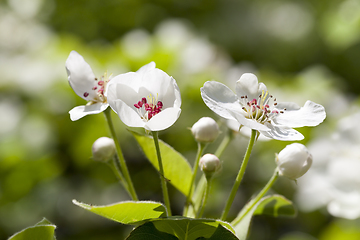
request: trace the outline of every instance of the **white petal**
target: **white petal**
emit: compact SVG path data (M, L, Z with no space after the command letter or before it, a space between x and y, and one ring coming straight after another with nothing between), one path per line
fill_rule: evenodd
M140 86L139 93L141 90L141 88L146 89L144 92L151 93L155 99L158 95L159 100L163 101L164 96L167 95L168 97L171 96L171 100L169 99L170 102L174 102L175 100L173 91L174 87L173 83L174 81L168 74L163 71L159 69L154 69L147 71L146 74L138 74L141 76L138 78L134 79L134 81L139 81ZM171 93L168 93L170 89Z
M237 120L227 119L226 118L226 123L227 127L234 131L239 131L240 126L241 126L239 122Z
M145 125L145 121L141 119L140 115L131 107L121 100L117 99L119 100L112 101L114 102L110 105L113 110L117 113L122 122L126 125L130 127L144 127Z
M236 93L238 97L245 96L247 96L249 100L256 99L258 98L259 94L259 86L257 77L254 74L250 73L244 73L236 83ZM265 88L266 90L266 86L263 84L261 84L261 88Z
M293 141L300 140L304 139L304 136L300 133L292 128L280 126L274 126L269 123L264 124L271 130L269 131L259 131L267 137L278 140L287 141Z
M88 101L93 100L96 96L96 92L92 89L97 83L95 80L95 76L89 64L85 61L83 57L75 51L71 51L68 58L67 58L65 66L68 74L68 80L70 85L78 96ZM85 93L88 93L88 96L84 96Z
M234 114L230 111L238 111L239 113L242 111L241 106L238 102L238 98L228 87L221 83L213 81L207 81L201 89L201 95L205 104L213 111L222 117L227 119L238 120L233 116Z
M143 73L153 69L155 69L156 65L155 62L150 62L150 63L143 66L136 72L139 73Z
M316 126L322 122L326 118L326 114L325 109L322 105L318 104L315 103L311 101L307 101L304 105L304 106L297 110L287 109L285 110L283 114L279 114L274 120L275 123L281 125L292 127L297 128L295 127L312 126Z
M72 121L75 121L87 115L93 114L97 114L104 111L110 105L106 103L94 103L96 104L88 105L78 106L69 111L70 117Z
M245 116L241 114L235 114L233 115L240 124L249 128L252 129L260 131L269 131L270 129L265 125L254 120L243 117Z
M123 102L134 109L135 112L135 109L134 104L141 100L142 97L147 97L145 96L140 96L138 92L138 89L133 89L137 87L138 86L135 86L136 81L134 81L134 87L131 83L136 77L136 73L131 72L131 73L122 74L117 76L115 80L115 78L110 81L107 87L106 93L107 95L107 100L114 111L117 112L115 109L115 101L120 99Z
M145 125L145 129L152 131L158 131L166 129L173 125L179 117L181 110L180 108L167 108L151 118Z

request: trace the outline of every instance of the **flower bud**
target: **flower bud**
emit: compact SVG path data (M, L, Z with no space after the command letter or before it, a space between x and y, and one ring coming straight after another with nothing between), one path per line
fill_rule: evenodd
M107 162L108 161L114 157L116 149L115 144L113 139L106 137L101 137L95 141L92 146L92 149L93 159L97 161Z
M204 154L206 155L202 156L199 162L199 166L206 176L206 177L210 177L215 173L221 168L221 164L219 158L212 154Z
M302 144L296 143L288 145L276 156L276 162L278 166L279 174L283 176L287 177L293 180L295 180L305 174L311 166L312 162L312 155L308 151L306 147Z
M202 117L193 125L191 129L192 133L197 141L202 143L206 143L213 142L218 136L220 132L219 127L215 120L209 117Z

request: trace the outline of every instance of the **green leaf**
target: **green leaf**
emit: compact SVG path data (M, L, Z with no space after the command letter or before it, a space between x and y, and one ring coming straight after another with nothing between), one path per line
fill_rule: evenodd
M168 179L171 184L186 196L189 190L192 173L191 167L186 159L178 152L170 146L159 139L160 148L164 170L164 174L166 179ZM154 167L159 171L158 161L155 147L154 142L152 137L148 136L141 135L135 132L131 132L134 136L138 143L141 147L144 153Z
M263 198L251 209L246 213L248 207L252 205L254 199L244 206L244 207L238 215L238 217L231 223L237 223L233 225L236 232L236 236L241 240L245 240L248 234L250 223L253 215L265 214L277 217L280 216L296 216L296 211L291 201L280 195L271 195ZM238 220L242 217L241 221L239 223Z
M134 229L126 239L127 240L178 240L178 238L170 234L162 232L156 229L156 228L152 222L148 222Z
M121 202L113 204L102 206L95 206L83 203L73 200L74 204L83 208L89 211L104 217L112 220L118 222L125 224L132 224L137 225L142 223L147 220L157 218L166 217L167 215L166 209L164 205L160 203L148 201L131 201Z
M222 239L227 240L238 240L238 239L235 235L220 224L219 225L216 229L213 235L209 238L203 238L203 237L196 239L198 240L202 239L211 240L218 240Z
M26 228L10 237L8 240L30 240L34 239L39 240L54 240L55 238L54 232L56 227L55 225L51 224L48 220L44 218L44 219L35 225L30 227Z
M264 197L263 199L254 212L253 215L268 215L276 217L292 217L296 216L297 212L294 206L291 201L280 195L273 195L268 197Z
M159 239L170 240L174 239L185 240L207 239L216 240L214 239L233 240L237 240L233 230L229 223L224 222L219 220L205 219L196 219L181 217L168 217L170 218L159 219L155 219L136 228L130 234L127 240L138 240Z

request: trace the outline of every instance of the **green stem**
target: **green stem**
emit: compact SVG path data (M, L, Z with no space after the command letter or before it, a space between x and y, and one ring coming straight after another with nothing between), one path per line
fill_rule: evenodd
M163 193L164 202L167 209L168 215L168 216L172 216L171 211L169 197L167 187L167 183L164 175L164 171L162 161L161 155L158 138L158 132L152 132L153 137L156 149L158 161L160 175L162 191Z
M206 190L205 190L201 205L200 204L199 210L196 215L196 218L201 218L204 212L205 206L207 202L208 196L210 191L211 183L212 178L207 178L206 185Z
M256 130L252 130L252 131L248 147L242 163L238 174L235 181L232 189L228 199L221 217L221 220L225 221L236 194L242 180L243 176L245 172L246 167L248 163L250 156L255 140L256 134Z
M119 175L123 174L127 187L127 189L129 193L133 200L138 200L138 198L135 191L128 169L126 165L124 157L117 138L111 117L111 109L109 106L104 112L110 131L113 139L115 143L118 158L118 162L120 166L120 168L115 168L119 171Z
M201 200L206 189L206 180L205 175L202 175L202 176L196 187L196 190L195 190L193 195L195 195L195 204L193 207L193 208L194 213L196 209L199 209L199 206L201 202ZM234 133L232 131L228 131L227 133L222 140L222 141L215 152L214 156L215 154L219 159L220 157L224 151L228 146L231 141L234 137ZM184 214L184 216L187 216L187 214ZM186 213L188 213L188 209ZM200 200L198 199L201 198Z
M266 185L256 197L252 200L250 205L248 206L246 206L246 210L240 215L235 219L233 220L231 224L234 226L239 223L254 206L261 200L266 193L273 185L277 179L278 177L278 171L276 168L273 175Z
M193 192L194 186L195 181L199 165L199 161L205 148L206 144L200 143L198 141L198 149L195 162L193 168L193 173L190 184L189 191L187 195L187 197L183 215L186 216L188 212L189 206L192 201Z
M130 194L127 183L126 182L124 179L124 178L120 169L120 165L119 164L117 155L116 154L110 163L110 161L107 163L108 165L113 171L116 176L123 185L128 192Z

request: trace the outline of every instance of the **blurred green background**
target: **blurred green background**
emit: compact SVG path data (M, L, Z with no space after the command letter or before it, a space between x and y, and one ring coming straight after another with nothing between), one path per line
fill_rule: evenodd
M176 79L181 91L183 103L181 116L173 126L160 134L160 138L182 153L192 165L196 152L196 144L188 128L201 117L208 116L220 120L202 101L199 89L206 80L221 81L234 90L235 82L245 72L254 72L279 101L293 101L301 105L308 99L324 105L327 110L328 117L324 124L316 128L299 129L306 137L303 143L331 129L338 118L347 111L350 101L356 99L360 91L360 2L356 0L303 1L227 0L118 0L10 0L0 1L0 239L5 239L23 228L34 224L45 217L58 226L56 232L58 239L123 239L132 229L88 213L72 204L71 199L101 205L129 199L107 166L90 160L92 143L98 138L109 134L103 114L87 116L75 122L70 121L68 110L86 103L68 86L65 62L71 50L79 52L91 66L97 77L107 71L115 75L135 70L151 61L155 61L158 67ZM267 217L255 217L249 239L254 240L305 240L360 239L359 221L340 220L332 217L323 209L309 213L300 212L296 219L275 219ZM158 174L144 157L132 136L114 113L113 115L118 135L140 199L162 201ZM249 166L232 210L234 215L249 198L265 184L275 168L274 155L289 143L274 141L256 143ZM238 169L247 144L247 137L237 135L223 156L223 172L216 178L205 214L209 217L219 217ZM297 184L280 178L272 190L292 199ZM173 213L181 214L184 197L170 188ZM213 153L227 130L222 124L223 135L206 149Z

